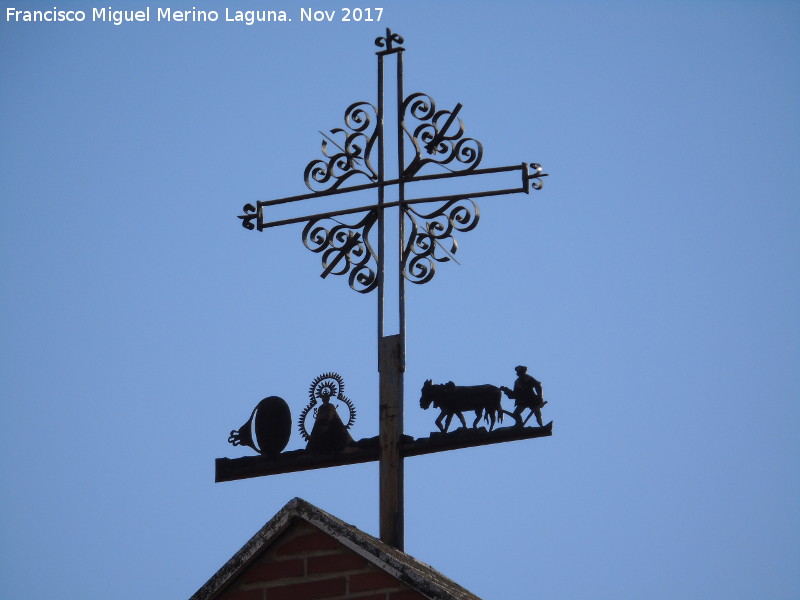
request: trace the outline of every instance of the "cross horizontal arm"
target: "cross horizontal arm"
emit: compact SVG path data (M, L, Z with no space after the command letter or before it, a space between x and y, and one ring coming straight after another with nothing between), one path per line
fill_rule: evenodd
M215 482L221 482L239 480L248 478L370 462L378 460L379 450L377 438L363 440L337 454L311 454L304 450L285 452L275 457L251 456L234 459L224 458L216 459ZM459 430L453 433L433 435L428 438L415 439L405 436L401 446L401 456L408 457L491 444L552 436L552 421L543 427L508 427L489 432L478 430Z
M520 171L521 175L521 186L503 189L416 198L406 198L402 203L407 205L520 193L530 193L530 188L539 189L541 185L540 177L548 176L542 172L541 165L534 163L522 163L518 165L472 170L467 172L439 173L408 178L387 180L382 184L386 187L402 183L407 184L442 179ZM260 232L267 228L305 222L310 220L363 212L379 208L378 204L369 205L268 222L263 220L263 208L276 205L377 188L380 184L376 182L362 185L265 201L258 201L256 205L248 204L244 207L245 214L238 217L243 220L243 226L248 229L257 228ZM401 202L383 202L383 208L398 207ZM256 226L251 223L255 218Z

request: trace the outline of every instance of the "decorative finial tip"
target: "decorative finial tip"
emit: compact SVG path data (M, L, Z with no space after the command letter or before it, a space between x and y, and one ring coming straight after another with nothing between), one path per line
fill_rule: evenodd
M387 28L385 37L379 37L375 39L375 45L381 48L385 48L386 49L380 53L386 53L395 52L404 49L399 47L393 47L393 43L404 44L404 38L398 34L391 32L390 28Z

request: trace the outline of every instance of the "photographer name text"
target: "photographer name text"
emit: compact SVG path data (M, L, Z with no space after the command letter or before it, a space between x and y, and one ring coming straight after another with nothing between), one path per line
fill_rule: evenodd
M380 22L383 15L384 8L357 8L346 7L331 9L300 8L298 13L290 14L284 10L242 10L227 8L220 10L203 10L193 7L187 10L167 7L147 7L137 10L117 10L112 7L93 8L89 10L60 9L55 5L52 9L42 10L30 10L11 7L6 9L5 18L6 22L30 23L72 23L95 22L109 23L115 26L132 23L166 22L173 23L232 23L250 26L261 23L290 22L295 18L301 22Z

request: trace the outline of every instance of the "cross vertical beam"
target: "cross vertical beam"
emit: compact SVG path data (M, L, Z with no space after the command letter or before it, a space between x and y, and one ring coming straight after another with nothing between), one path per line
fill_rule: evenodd
M378 357L379 379L379 504L380 540L400 550L404 550L404 473L401 446L403 431L403 402L405 359L405 281L402 262L404 246L404 193L402 176L404 169L402 117L403 96L402 47L393 48L390 41L386 50L378 52L378 141L379 145L378 188L379 219L378 284ZM385 142L384 127L385 105L385 81L384 58L390 54L395 54L397 62L397 120L398 210L398 263L396 273L398 280L398 334L386 336L384 326L386 296L385 291L386 274L385 253ZM392 39L387 31L387 41Z
M380 540L400 550L404 549L404 472L403 457L401 453L401 441L403 429L403 371L401 367L403 335L397 334L383 337L379 343L379 371L380 375L379 394L379 417L380 421L379 438L379 462Z

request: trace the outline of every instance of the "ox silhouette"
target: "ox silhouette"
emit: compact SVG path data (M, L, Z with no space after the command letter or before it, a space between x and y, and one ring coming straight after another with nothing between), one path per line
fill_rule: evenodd
M446 432L454 415L458 416L464 428L468 427L463 415L463 411L474 411L476 416L472 427L476 429L481 416L490 424L489 431L493 429L496 421L502 422L503 416L501 405L502 394L500 388L489 384L474 386L456 386L452 381L445 384L433 384L431 380L426 380L422 388L420 403L421 408L428 409L432 404L434 408L439 408L441 412L435 422L441 432Z

